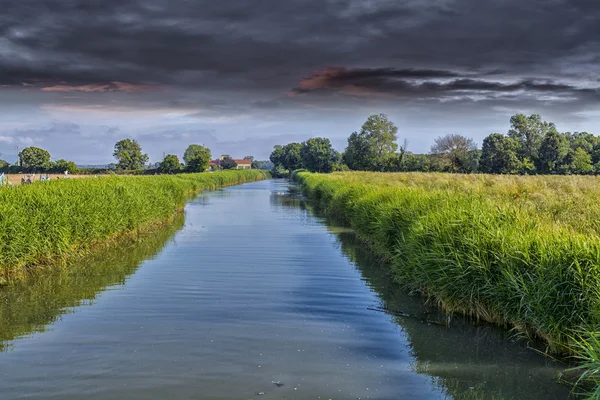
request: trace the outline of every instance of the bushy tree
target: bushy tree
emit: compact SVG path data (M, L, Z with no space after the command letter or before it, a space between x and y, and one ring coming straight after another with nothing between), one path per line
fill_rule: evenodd
M324 173L331 172L336 159L336 152L331 145L329 138L312 138L302 143L301 155L302 165L311 172L317 172Z
M117 168L123 170L136 170L143 169L145 164L148 160L148 155L143 153L140 145L135 140L129 139L123 139L115 144L113 156L118 160Z
M280 166L284 169L291 171L302 168L302 158L301 156L302 144L298 143L289 143L284 146L276 145L273 151L270 156L270 160L272 161L275 166Z
M207 170L210 164L211 158L211 151L206 147L196 144L190 144L184 153L183 159L186 165L186 170L190 172L203 172Z
M592 159L591 155L582 148L578 148L574 151L570 165L570 172L577 174L588 174L593 172L594 168L592 163Z
M517 155L522 164L522 171L526 173L534 172L536 164L538 164L539 150L543 139L546 134L551 131L557 132L554 123L543 121L540 115L535 114L528 116L521 114L516 114L511 117L510 121L511 127L508 133L509 137L516 141L517 145Z
M68 161L63 159L60 159L53 163L52 162L51 171L57 173L63 173L66 171L70 174L75 174L79 172L79 169L76 164L72 161Z
M479 167L480 171L485 173L500 174L516 174L520 172L521 168L521 164L516 154L517 145L516 141L499 133L495 133L486 137L483 142Z
M565 137L554 130L550 130L545 135L540 145L538 153L537 164L537 170L541 173L554 173L558 172L565 158L569 152L569 148L568 143Z
M390 165L390 159L394 157L398 146L396 142L397 138L397 127L389 120L385 114L370 115L361 128L360 133L353 132L348 139L348 144L344 154L344 161L350 169L356 170L383 171Z
M182 166L177 156L169 154L165 156L164 160L161 162L158 168L159 172L165 174L171 174L179 172L182 170Z
M20 166L28 170L35 171L39 170L44 171L48 170L51 166L51 157L49 152L43 149L36 147L28 147L19 152L19 158Z
M445 167L450 172L474 172L473 168L478 163L474 158L477 153L473 153L477 148L473 140L469 138L456 134L450 134L438 138L434 140L434 144L431 148L431 153L440 159Z
M220 167L225 170L231 169L235 169L237 168L237 164L231 157L227 156L223 158L220 163Z

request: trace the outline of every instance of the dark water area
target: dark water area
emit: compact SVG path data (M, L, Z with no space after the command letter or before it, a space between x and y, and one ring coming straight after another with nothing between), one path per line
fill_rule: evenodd
M414 399L567 399L570 389L555 382L564 365L545 359L500 329L446 316L424 305L422 300L392 286L385 267L374 260L349 230L335 226L312 214L284 180L269 180L203 193L187 205L184 219L135 243L126 243L64 269L35 274L29 281L0 289L0 399Z

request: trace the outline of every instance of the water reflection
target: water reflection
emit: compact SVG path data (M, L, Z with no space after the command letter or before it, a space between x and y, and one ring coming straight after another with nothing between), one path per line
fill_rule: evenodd
M342 227L321 215L323 223L327 225L328 231L336 236L339 249L359 270L364 280L381 300L381 305L372 308L372 312L384 312L390 315L390 319L399 326L407 337L414 361L410 367L416 372L430 376L431 383L448 398L461 399L560 399L573 398L569 387L558 383L558 375L569 366L546 359L528 347L526 343L518 340L505 330L488 324L478 324L470 319L447 315L435 307L428 306L420 296L408 293L394 284L387 265L374 257L357 238L352 230ZM294 187L290 195L272 195L272 202L283 207L317 215L322 213L312 208Z
M64 314L74 312L74 307L93 304L97 295L111 287L124 284L128 277L133 274L142 262L157 255L161 250L184 224L184 217L181 213L170 223L152 234L144 234L135 239L121 240L108 249L90 255L60 268L35 272L25 281L17 282L0 288L0 351L10 350L12 340L38 332L42 332Z

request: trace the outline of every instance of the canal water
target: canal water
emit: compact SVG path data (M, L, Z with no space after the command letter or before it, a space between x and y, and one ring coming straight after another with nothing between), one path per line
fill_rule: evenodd
M29 281L0 289L0 399L13 399L153 399L501 399L567 399L570 389L555 382L564 365L551 362L497 328L443 315L423 305L421 299L390 286L386 271L356 240L351 231L331 225L312 214L284 180L269 180L203 193L187 205L185 216L159 232L132 243L123 243L101 255L95 255L65 269L36 274Z

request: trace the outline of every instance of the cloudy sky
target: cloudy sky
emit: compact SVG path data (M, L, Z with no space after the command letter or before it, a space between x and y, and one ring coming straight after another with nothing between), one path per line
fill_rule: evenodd
M600 8L595 0L225 0L0 0L0 154L11 162L16 148L34 145L48 149L55 158L69 158L81 164L111 163L113 143L125 137L136 138L153 161L159 161L163 153L181 154L190 142L208 145L216 155L268 157L273 145L318 136L330 136L335 147L343 151L348 134L358 129L370 113L385 112L399 127L400 144L407 139L410 152L426 152L436 136L456 132L481 140L491 132L507 132L509 116L517 112L538 113L557 124L560 130L600 132Z

